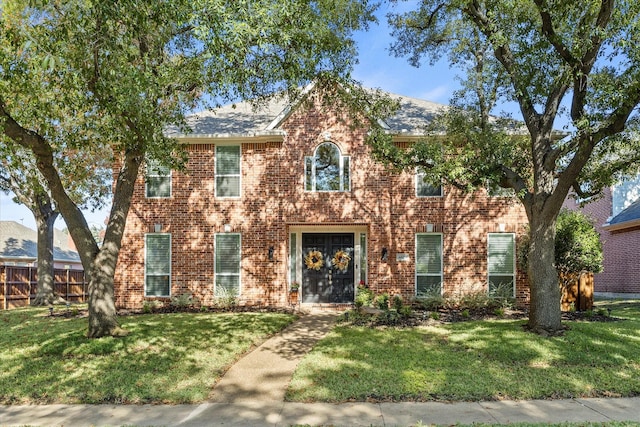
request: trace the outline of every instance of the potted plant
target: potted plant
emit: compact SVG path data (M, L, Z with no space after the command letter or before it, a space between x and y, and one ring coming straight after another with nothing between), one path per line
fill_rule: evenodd
M293 282L290 284L289 293L289 303L292 305L296 305L298 302L298 295L300 284L297 282Z

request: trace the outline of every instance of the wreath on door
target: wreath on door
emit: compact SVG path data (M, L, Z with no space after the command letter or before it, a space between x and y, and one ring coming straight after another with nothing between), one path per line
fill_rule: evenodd
M323 256L321 252L316 250L312 250L307 253L304 259L306 267L309 269L319 271L324 265L324 261Z
M349 263L351 258L347 252L343 250L338 250L334 255L332 259L332 265L336 267L339 270L345 272L348 268Z

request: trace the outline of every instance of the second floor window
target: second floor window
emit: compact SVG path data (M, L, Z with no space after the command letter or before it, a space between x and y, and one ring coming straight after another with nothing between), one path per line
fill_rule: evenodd
M327 142L318 146L315 151L314 156L305 157L305 191L327 192L332 191L350 191L350 158L342 155L339 148L333 143Z
M216 180L216 197L240 197L240 182L241 172L240 168L241 152L239 145L226 146L216 146L215 172Z
M147 198L167 198L171 197L171 169L154 160L148 160L146 167L146 188L145 193Z
M434 184L426 180L425 179L425 172L419 169L416 172L416 193L417 197L438 197L442 196L442 188L441 184Z

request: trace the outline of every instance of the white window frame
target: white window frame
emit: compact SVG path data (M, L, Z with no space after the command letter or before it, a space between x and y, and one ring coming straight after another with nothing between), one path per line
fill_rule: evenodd
M242 197L242 144L220 144L215 146L215 160L214 183L214 193L216 198L225 199L238 199ZM225 147L238 147L239 152L238 159L238 174L222 174L218 172L218 149ZM218 177L238 177L238 196L226 196L218 194Z
M491 254L490 250L491 244L491 236L511 236L511 243L513 250L513 258L511 261L513 267L511 277L512 275L512 293L511 297L515 297L516 287L517 266L516 263L516 244L515 233L488 233L487 238L487 291L489 294L492 292L491 283L491 276L509 276L509 274L494 273L490 270L491 266L490 261Z
M171 284L172 270L171 266L172 264L172 237L170 233L145 233L145 243L144 254L145 258L144 275L144 293L145 297L171 297L171 292L172 282ZM149 275L146 268L147 264L148 250L148 238L156 236L168 236L169 238L168 268L168 272L161 274L153 274ZM152 295L148 294L147 279L150 276L155 277L162 276L160 277L168 276L168 293L165 295Z
M415 278L414 283L415 295L418 296L418 278L422 276L427 277L438 277L440 285L440 295L442 295L444 290L444 281L443 277L444 261L444 256L443 252L444 248L443 241L443 233L416 233L415 238ZM419 273L418 270L419 248L418 243L419 236L440 236L440 270L439 274L431 273Z
M443 197L443 188L441 183L438 187L439 189L439 194L435 195L421 195L419 190L422 185L428 185L435 188L435 186L431 184L424 182L425 172L416 167L414 183L415 181L415 193L416 197L421 198L426 198Z
M339 146L333 142L329 141L324 141L315 148L313 156L305 156L304 161L304 190L307 192L351 192L351 156L344 156ZM335 190L317 190L316 185L316 155L319 148L327 144L333 145L337 150L339 154L339 189ZM307 189L307 175L309 174L307 165L310 159L311 165L311 189ZM348 163L348 179L345 179L345 158Z
M238 294L234 297L239 297L242 293L242 237L241 233L215 233L214 238L214 296L218 296L217 289L219 276L238 276ZM223 273L218 273L216 263L218 252L218 236L238 236L238 245L239 255L238 272L237 274Z
M145 165L146 169L145 190L145 198L152 199L164 199L172 197L172 170L168 167L169 171L167 175L156 173L151 173L158 170L156 168L161 166L158 161L150 160L147 160ZM169 178L169 195L153 196L149 196L149 178Z

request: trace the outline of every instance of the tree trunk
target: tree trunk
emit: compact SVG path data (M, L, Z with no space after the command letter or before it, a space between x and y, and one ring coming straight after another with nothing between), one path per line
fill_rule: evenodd
M541 334L557 335L563 328L561 322L560 290L558 282L558 277L554 262L555 256L555 220L544 219L542 215L534 215L530 220L530 245L528 257L528 276L530 284L530 306L528 327L531 331Z
M38 202L39 208L33 211L37 227L37 290L36 297L30 304L35 306L50 305L65 301L60 297L56 297L54 290L54 224L58 214L51 209L51 204L46 205L48 209L42 203Z

